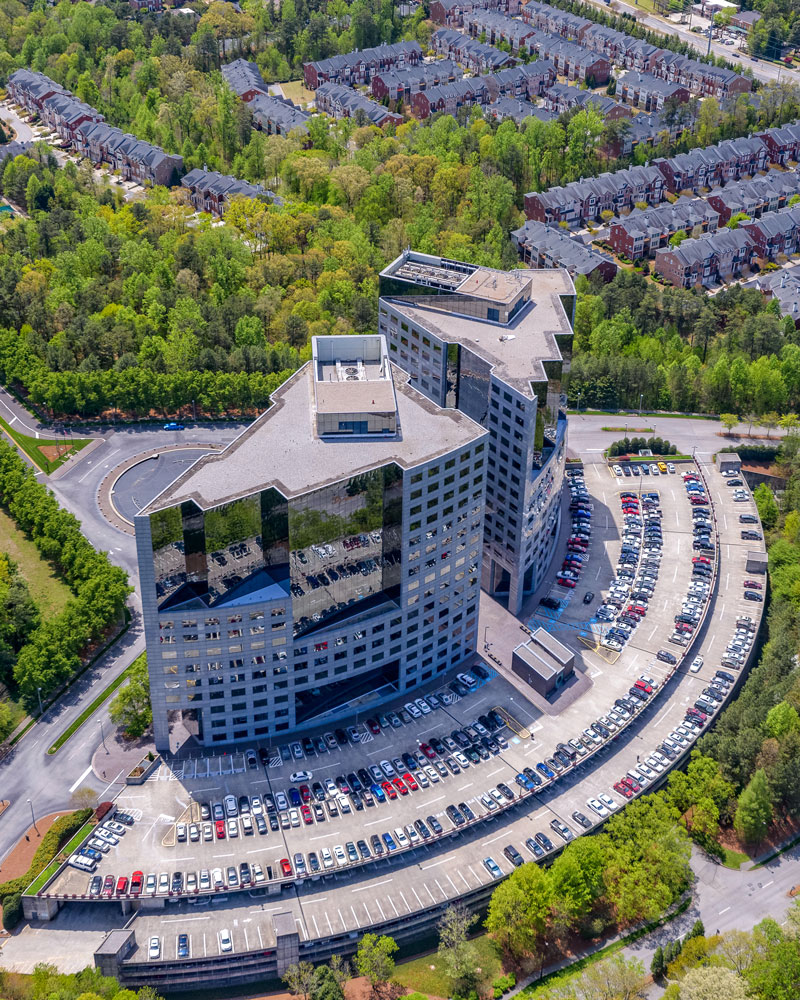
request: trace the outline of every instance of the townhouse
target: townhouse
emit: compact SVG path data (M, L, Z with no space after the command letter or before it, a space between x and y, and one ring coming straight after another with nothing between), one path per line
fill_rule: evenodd
M534 105L528 101L509 97L502 97L485 108L485 113L491 114L494 118L500 121L507 119L513 119L518 126L530 118L536 118L543 122L556 121L557 115Z
M250 102L259 94L268 94L268 86L263 79L257 64L240 58L228 64L222 66L221 70L223 78L229 86L243 102Z
M384 43L378 46L331 57L325 60L303 63L304 85L311 90L315 90L322 84L327 82L353 86L370 82L372 75L378 71L416 65L422 62L423 56L421 48L416 41L404 42Z
M775 213L766 214L756 220L745 220L739 223L739 228L745 231L753 240L756 256L765 262L770 261L774 262L782 255L787 257L800 250L800 208L795 206Z
M539 97L556 82L556 68L546 60L536 60L535 62L506 68L484 77L492 102L508 97L521 99Z
M617 157L631 155L634 149L640 145L655 147L667 138L673 141L677 139L684 129L691 126L694 119L690 119L688 123L684 124L673 118L666 122L661 113L637 113L633 118L627 120L624 132L617 138L608 143L607 150L610 155Z
M756 248L752 237L742 227L734 230L723 228L716 232L706 234L697 239L686 239L678 246L656 250L654 270L674 286L683 288L708 287L733 280L748 271L756 257Z
M507 53L454 30L443 28L433 33L431 43L436 52L456 61L476 74L498 70L505 66L513 65L514 61Z
M787 172L776 170L771 170L765 175L730 183L724 187L716 187L707 195L706 199L720 214L720 225L726 225L732 216L743 213L754 220L767 213L779 211L785 207L793 196L800 194L800 176L795 172Z
M752 89L752 82L747 78L729 69L705 63L663 49L650 70L653 74L671 82L678 82L700 96L711 96L720 100L734 94L746 93Z
M455 116L460 108L486 104L490 100L487 86L483 77L471 77L438 87L432 87L425 91L418 92L411 97L411 114L422 121L434 114L441 112Z
M9 76L6 87L8 95L14 103L33 113L39 113L45 100L57 94L73 97L70 92L43 74L26 68L16 70Z
M781 127L768 129L761 133L757 133L756 137L762 140L767 147L771 162L785 167L790 162L797 162L800 158L800 123L795 122Z
M623 255L632 260L637 260L652 257L658 249L668 246L671 238L680 230L695 236L716 231L720 226L719 213L703 199L694 199L684 196L672 204L664 204L646 209L634 209L626 217L613 220L610 226L608 241L615 253Z
M107 162L113 170L118 171L123 180L133 181L140 184L162 185L170 187L175 185L183 171L183 161L180 155L166 153L161 149L102 121L83 123L76 131L73 148L96 164Z
M480 38L489 44L496 45L500 42L506 42L515 54L526 47L526 42L534 34L535 29L525 22L507 17L495 11L478 9L473 11L464 18L464 25L472 37Z
M210 213L222 217L231 198L238 196L256 199L275 200L275 195L260 185L254 185L231 176L204 169L194 168L181 179L181 186L188 190L191 202L197 211Z
M737 180L744 176L751 176L766 168L769 157L769 152L764 142L756 137L723 141L713 146L694 150L668 158L659 158L653 162L663 173L669 191L694 190L713 187L731 180Z
M617 120L621 118L632 118L632 112L630 108L616 102L609 97L564 84L555 83L544 93L544 105L546 109L557 114L562 114L574 108L591 109L597 112L606 120Z
M519 229L511 233L512 240L522 260L527 266L536 269L566 268L573 277L579 273L588 277L596 273L606 282L612 280L617 271L617 265L609 256L585 245L582 241L560 230L536 221L529 220Z
M540 31L560 35L565 38L581 41L584 33L593 26L594 22L588 19L533 0L522 7L521 16L524 21Z
M677 83L670 83L651 74L630 70L617 83L617 96L619 100L648 112L661 110L667 101L685 103L689 101L691 95L687 88Z
M568 80L584 82L591 86L607 83L611 75L611 62L604 56L555 34L537 31L526 40L530 52L534 52L541 58L547 59L554 64L559 75L565 76Z
M656 166L647 165L627 168L613 173L607 172L596 177L573 182L565 186L552 188L545 192L531 192L524 196L524 210L528 219L550 224L564 222L568 225L580 224L601 218L603 212L609 211L616 215L633 208L640 201L654 206L663 200L665 189L665 179Z
M434 86L442 86L455 82L463 77L463 70L453 60L446 59L395 70L380 70L373 75L371 81L371 94L376 101L387 99L393 101L408 100L414 94Z
M403 115L394 113L385 107L363 96L349 87L329 82L317 86L316 103L318 110L324 111L335 118L363 118L366 123L382 127L389 124L401 125L404 120Z
M103 121L104 117L95 109L69 94L53 94L42 101L40 113L40 119L43 124L59 135L65 145L73 146L79 127L84 124Z
M796 328L800 327L800 274L796 267L789 272L785 270L759 275L756 280L756 286L764 295L768 299L775 299L778 303L781 315L792 317Z
M447 27L463 27L465 17L474 11L480 9L487 9L514 16L518 14L520 6L519 0L432 0L430 7L430 19L435 23Z
M255 127L268 134L287 136L294 130L300 130L303 134L308 135L308 128L307 123L311 116L308 112L303 111L288 99L264 94L257 94L249 103Z

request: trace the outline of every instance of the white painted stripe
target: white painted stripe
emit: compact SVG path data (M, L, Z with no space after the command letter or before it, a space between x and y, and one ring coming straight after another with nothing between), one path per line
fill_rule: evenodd
M90 764L86 769L69 789L69 792L72 793L80 786L83 781L92 771L92 767Z

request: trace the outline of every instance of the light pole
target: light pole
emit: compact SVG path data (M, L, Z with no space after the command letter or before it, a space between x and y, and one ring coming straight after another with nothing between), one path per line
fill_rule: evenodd
M102 718L100 721L101 738L102 744L107 754L110 753L109 752L105 743L104 732L104 728Z
M643 393L640 393L639 413L639 417L641 417L642 413Z
M29 797L27 801L30 807L32 820L32 824L38 835L38 829L36 825L35 815L33 806L32 801Z
M37 687L37 695L39 706L40 718L43 714L43 711L41 697L41 687Z
M484 646L487 650L489 645L488 640L488 630L489 626L487 625L486 624L484 631Z
M577 404L577 408L578 414L580 411L581 391L579 389L578 394Z

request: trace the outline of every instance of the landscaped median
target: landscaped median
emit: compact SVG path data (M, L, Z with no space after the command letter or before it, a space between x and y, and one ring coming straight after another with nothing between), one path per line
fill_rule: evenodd
M7 421L0 417L0 427L6 434L40 470L48 474L52 473L71 457L91 442L91 439L75 438L49 439L32 437L24 435L13 429Z
M48 881L58 870L62 863L61 856L64 855L68 856L74 853L87 837L93 825L93 820L87 820L64 847L59 849L58 854L39 874L25 891L25 895L34 895L43 888Z
M131 675L137 663L143 659L146 654L143 653L131 664L94 699L91 703L70 725L47 750L48 755L54 755L75 733Z
M0 903L8 896L26 891L31 884L36 885L45 871L58 857L65 842L68 848L78 844L87 835L89 822L94 810L86 808L56 819L43 838L35 853L29 869L25 874L0 884Z

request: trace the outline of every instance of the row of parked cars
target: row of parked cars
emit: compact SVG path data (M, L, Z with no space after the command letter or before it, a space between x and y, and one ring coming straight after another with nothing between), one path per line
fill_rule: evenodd
M632 476L637 477L641 475L652 475L654 476L672 474L676 474L676 469L673 463L669 462L658 461L654 463L639 462L635 462L624 464L615 464L613 467L614 474L618 477L628 477Z
M97 825L88 839L83 845L69 860L69 866L84 872L94 872L99 862L114 847L119 844L128 827L132 826L134 822L133 817L123 812L117 812L114 816Z
M591 525L593 506L583 476L583 472L578 470L568 470L569 486L571 496L570 507L572 522L572 532L567 545L567 550L561 569L556 577L556 584L568 589L574 589L578 583L586 558L591 535Z
M598 620L612 623L599 642L601 646L612 651L620 651L646 615L649 601L653 595L660 567L663 538L658 492L648 492L641 495L626 491L619 495L623 518L623 530L620 553L615 575L604 603L597 611Z

